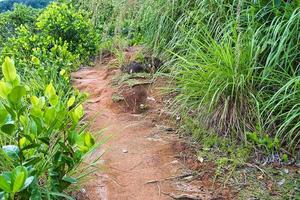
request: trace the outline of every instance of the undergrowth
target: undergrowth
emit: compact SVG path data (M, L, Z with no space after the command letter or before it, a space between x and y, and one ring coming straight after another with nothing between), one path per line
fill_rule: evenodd
M51 3L47 8L39 10L16 4L14 10L0 14L1 45L0 60L2 64L0 75L0 169L0 199L73 199L67 194L72 186L79 182L87 175L94 171L93 163L82 165L83 160L101 143L95 141L93 134L89 131L88 124L82 121L84 114L83 103L87 96L74 89L71 85L70 73L81 65L89 62L98 53L100 36L96 31L91 22L89 13L80 9L65 1Z
M163 59L167 61L164 67L165 71L170 72L167 76L172 78L176 82L176 86L170 89L179 94L174 102L174 108L185 115L190 112L197 112L197 118L202 120L208 128L213 128L218 134L231 139L237 139L242 143L247 142L247 132L254 132L260 137L267 135L279 142L280 147L297 156L299 141L299 111L297 101L298 89L299 47L299 3L295 1L288 2L282 1L244 1L238 0L230 2L226 1L205 1L201 0L191 1L184 0L168 1L158 0L160 1L147 0L142 2L136 1L108 1L96 0L88 3L77 1L82 7L90 9L94 18L101 13L112 12L110 16L105 14L105 19L101 18L96 21L95 26L106 27L106 31L102 31L104 42L111 41L110 45L116 45L115 41L127 40L129 45L134 44L144 45L153 51L153 55L158 55Z

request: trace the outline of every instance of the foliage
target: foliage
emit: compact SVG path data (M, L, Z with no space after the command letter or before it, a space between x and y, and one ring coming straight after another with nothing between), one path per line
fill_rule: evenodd
M247 141L246 132L255 132L261 135L267 134L271 138L278 138L281 146L295 153L300 140L299 130L300 124L299 116L300 112L297 100L299 91L298 85L299 79L299 22L300 18L299 1L251 1L225 1L219 0L215 1L203 0L190 1L186 0L157 0L140 1L110 1L113 12L110 19L109 27L115 27L116 37L126 37L135 43L144 44L154 50L155 53L169 60L168 66L171 73L166 75L176 80L176 86L170 89L178 94L174 106L184 115L191 113L198 113L194 116L209 128L213 128L219 134L233 139L237 138L244 143ZM93 1L94 5L103 1ZM126 34L121 30L128 30Z
M30 6L34 8L41 8L45 7L48 3L52 1L53 0L4 0L0 1L0 12L9 11L7 10L12 10L15 4L22 4L28 6Z
M72 89L70 81L70 73L78 68L81 64L97 54L98 37L90 23L88 16L81 10L76 9L65 3L53 3L41 12L37 10L21 5L17 5L15 10L1 14L1 16L11 21L2 24L1 28L12 31L3 36L3 43L1 47L0 59L3 63L2 68L0 86L0 199L58 199L62 198L71 199L64 193L66 188L78 181L74 174L86 154L93 149L95 142L91 133L86 130L86 126L80 121L84 114L82 103L87 96ZM70 9L63 15L59 12L53 12L56 8L60 11ZM62 35L58 37L53 33L53 28ZM65 20L69 17L74 17L66 23L71 26L66 27ZM49 22L51 22L48 28L42 26ZM91 169L86 166L85 170L89 173ZM51 12L54 15L48 16Z
M81 104L83 97L78 95L66 100L58 96L51 82L46 88L43 96L35 96L30 90L28 86L22 84L20 77L16 72L14 61L7 57L1 69L5 79L0 83L1 109L1 129L0 133L2 142L6 143L10 140L10 143L2 147L3 153L7 155L12 164L12 171L2 171L0 178L0 188L4 193L4 197L14 199L15 194L22 199L36 198L40 199L48 193L48 191L61 193L67 185L77 181L73 178L67 176L82 160L83 155L92 148L95 142L90 133L78 128L79 121L83 115L83 108ZM5 163L0 164L5 166Z
M0 41L1 43L5 43L9 37L11 37L15 36L15 32L18 27L22 25L32 28L35 26L35 21L40 11L36 9L19 4L15 4L13 10L4 13L0 13Z
M80 54L82 59L88 59L97 53L98 47L98 43L99 39L93 28L91 21L88 18L88 14L81 10L76 10L72 5L63 3L51 3L41 14L38 18L37 22L37 26L38 30L42 31L45 35L53 37L56 40L61 40L67 42L69 46L69 51L75 54Z

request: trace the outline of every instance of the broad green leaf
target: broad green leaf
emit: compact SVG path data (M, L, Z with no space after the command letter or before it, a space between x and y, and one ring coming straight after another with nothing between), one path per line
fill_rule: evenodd
M82 118L84 114L84 110L82 105L79 105L76 109L75 107L74 113L75 111L75 115L79 118L78 119Z
M25 189L33 182L34 178L35 177L31 176L27 178L26 179L22 189L21 190Z
M72 177L66 176L64 176L62 180L63 180L69 183L73 184L77 183L77 179Z
M43 115L43 114L42 110L38 107L32 107L30 112L32 116L38 117L42 117Z
M24 137L22 137L19 141L20 148L22 149L24 146L25 148L25 146L27 139Z
M52 84L51 82L46 88L45 91L45 95L49 100L52 96L56 95L56 93L55 89Z
M8 112L5 108L5 107L0 104L0 125L4 123L5 123L9 116L9 113Z
M18 146L12 145L5 145L7 146L3 146L2 149L6 154L8 156L12 159L15 160L19 159L19 155L20 151Z
M34 106L37 106L38 108L39 104L39 98L35 96L33 96L29 99L31 100L31 104Z
M15 125L14 124L10 122L10 123L5 124L1 126L1 131L9 135L13 134L13 133L15 129Z
M11 92L8 96L9 100L15 103L17 103L21 101L22 97L26 95L26 90L24 86L15 86L17 87L13 88Z
M48 108L45 113L44 115L45 121L49 126L53 121L54 119L55 121L56 115L56 111L54 107L50 107L52 108Z
M42 108L45 106L45 101L46 103L45 98L46 97L40 97L39 100L39 107Z
M56 106L57 105L59 101L59 97L56 95L54 95L50 97L49 100L49 101L52 106Z
M29 124L30 126L30 132L35 135L37 135L37 131L38 133L37 129L37 125L34 120L30 120Z
M13 87L20 85L21 82L21 79L20 76L17 73L16 79L12 81L11 83ZM24 86L25 87L25 86ZM26 89L26 88L25 89Z
M2 71L5 78L5 80L9 81L10 82L14 81L17 77L16 71L14 63L14 61L8 57L6 57L4 62L2 66Z
M74 96L70 97L70 98L67 103L67 107L69 108L70 107L74 104L75 100L75 96Z
M26 168L22 166L19 166L15 168L12 173L13 188L12 192L18 192L22 189L27 178L27 170Z
M11 85L3 81L0 81L0 97L4 98L2 99L7 99L8 94L10 93L12 89Z
M78 123L81 118L82 118L84 114L84 110L82 105L78 105L80 106L77 106L71 114L72 119L74 123Z
M90 133L85 133L84 136L84 140L85 146L89 147L89 148L93 146L95 143L95 141L93 137Z
M86 146L78 146L80 151L84 153L87 153L89 150L90 149Z
M12 191L11 190L10 184L2 174L0 177L0 189L8 193Z

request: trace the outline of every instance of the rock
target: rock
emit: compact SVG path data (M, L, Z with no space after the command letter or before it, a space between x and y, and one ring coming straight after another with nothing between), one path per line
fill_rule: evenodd
M202 164L204 162L204 158L200 156L197 158Z
M125 149L121 151L124 153L128 153L128 150Z
M281 186L285 183L285 179L283 179L278 182L276 183L280 186Z
M157 101L152 97L147 97L147 100L152 101Z

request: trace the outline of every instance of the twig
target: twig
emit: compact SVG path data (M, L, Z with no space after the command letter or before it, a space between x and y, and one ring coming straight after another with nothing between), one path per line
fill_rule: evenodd
M158 190L159 194L159 199L161 195L161 192L160 183L157 183Z
M202 198L197 195L183 194L176 195L176 194L171 193L167 193L161 192L164 194L169 196L174 199L184 199L197 200L201 200Z
M180 179L193 175L197 175L197 174L196 172L193 172L185 174L179 176L175 176L163 179L157 180L151 180L146 182L145 184L149 184L154 183L165 181L167 180Z
M266 175L272 180L273 180L273 177L268 174L267 172L258 166L254 164L248 163L244 163L249 167L256 168L257 169L262 172L262 173Z

